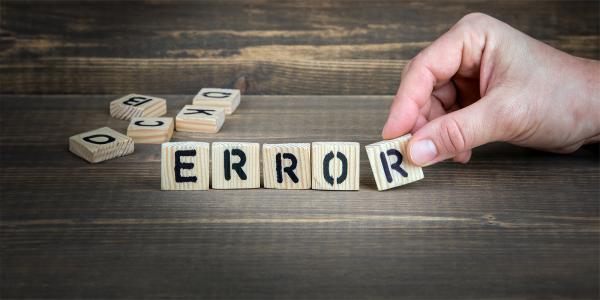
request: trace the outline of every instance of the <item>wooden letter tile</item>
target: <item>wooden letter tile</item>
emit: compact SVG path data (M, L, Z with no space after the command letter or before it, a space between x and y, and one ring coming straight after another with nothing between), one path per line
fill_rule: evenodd
M134 150L134 141L129 137L107 127L103 127L98 129L71 136L69 139L69 150L73 153L81 157L91 163L96 163L117 157L124 156L133 152Z
M424 178L422 168L412 164L405 158L408 153L407 145L412 135L409 134L395 139L382 141L365 146L372 171L377 184L378 190L385 190L419 180Z
M134 117L156 117L164 115L167 111L166 104L166 100L161 98L136 94L130 94L110 102L110 113L113 117L126 120L129 120Z
M202 142L171 142L161 144L161 190L208 190L209 186L209 144Z
M360 147L359 143L351 142L314 142L312 145L312 188L322 190L359 190L360 163Z
M287 144L264 144L262 149L263 157L263 184L265 188L286 189L310 189L312 180L311 173L311 147L310 143L291 143Z
M199 92L193 99L193 105L200 105L212 107L219 107L224 109L226 114L229 115L233 113L239 105L241 96L240 95L240 91L236 89L203 88Z
M212 187L215 189L233 189L256 188L260 188L260 165L259 167L260 145L257 143L228 142L214 142L212 145Z
M158 144L170 141L173 133L174 123L172 118L158 117L137 117L132 119L127 130L127 135L133 139L135 143L150 144Z
M193 132L216 133L220 130L224 122L225 116L223 108L209 107L201 105L186 105L178 114L176 117L176 130L179 131Z

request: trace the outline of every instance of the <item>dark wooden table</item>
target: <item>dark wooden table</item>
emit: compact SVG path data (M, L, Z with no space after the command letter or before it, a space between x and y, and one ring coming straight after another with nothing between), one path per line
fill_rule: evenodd
M245 93L240 107L217 135L176 133L173 140L281 142L356 141L364 145L377 141L401 71L406 61L468 11L485 11L569 53L598 59L599 52L598 2L364 2L157 2L35 2L2 1L0 9L0 299L13 298L278 298L340 299L359 298L598 298L600 294L600 162L598 145L587 146L570 155L551 154L497 143L477 148L469 165L444 162L424 169L425 179L398 189L378 193L363 149L361 155L361 189L357 192L267 190L160 192L160 145L136 145L135 154L91 166L68 151L68 136L105 125L124 132L128 122L109 117L107 103L124 93L135 92L166 97L171 117L203 86L240 87ZM283 94L318 94L322 96L279 96Z
M467 166L446 162L425 169L426 179L398 189L378 193L363 149L361 156L361 190L354 192L265 190L172 192L160 191L160 145L136 145L135 154L92 166L67 151L68 135L107 125L124 133L128 122L110 118L107 109L111 96L3 96L2 101L2 182L1 221L2 292L4 297L133 297L300 298L503 297L592 297L598 294L599 250L599 160L597 147L585 148L572 155L555 155L498 144L478 148ZM173 140L281 142L304 142L330 140L357 141L364 145L377 141L391 97L371 96L244 96L240 107L217 135L176 133ZM189 96L167 96L170 117L193 97Z

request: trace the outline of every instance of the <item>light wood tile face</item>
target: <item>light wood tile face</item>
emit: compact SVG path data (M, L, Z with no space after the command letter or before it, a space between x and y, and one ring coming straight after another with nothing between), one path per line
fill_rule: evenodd
M260 145L256 143L228 142L214 142L212 145L212 187L215 189L235 189L260 188L260 167L259 163L260 155Z
M73 153L81 157L91 163L96 163L117 157L123 156L132 153L134 150L134 141L129 137L107 127L103 127L98 129L71 136L69 139L69 150Z
M167 108L165 99L156 97L137 94L130 94L115 100L110 103L110 113L113 117L126 120L136 117L157 117L166 114Z
M378 190L385 190L407 184L425 178L421 167L411 164L408 160L408 150L407 148L411 135L410 134L391 140L387 140L365 146L369 160L371 168L377 184Z
M287 144L263 144L262 148L263 172L263 186L266 188L283 189L310 189L312 181L311 170L311 143L289 143Z
M186 105L178 114L176 117L176 131L211 133L217 133L222 128L225 118L225 114L222 108L204 106L202 105Z
M159 144L170 141L174 128L174 123L172 118L158 117L135 117L137 118L132 118L127 130L127 135L133 139L135 143L142 144Z
M209 144L202 142L172 142L161 144L161 190L207 190L209 187Z
M198 93L193 100L193 105L200 105L212 107L216 107L223 108L226 114L229 115L233 113L236 110L240 103L241 97L240 91L236 89L202 88Z
M360 170L360 147L359 143L351 142L314 142L312 145L312 188L322 190L358 190L360 184L359 180Z

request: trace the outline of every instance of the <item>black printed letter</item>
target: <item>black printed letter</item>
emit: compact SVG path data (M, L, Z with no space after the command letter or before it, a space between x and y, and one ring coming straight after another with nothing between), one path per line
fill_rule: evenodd
M408 176L407 172L403 168L402 170L401 164L403 160L403 156L398 150L394 149L387 149L387 156L396 156L396 161L388 167L388 162L384 152L380 152L380 158L383 169L388 183L391 183L393 180L389 167L390 168L400 173L404 177Z
M211 115L213 114L208 112L213 112L216 110L204 109L196 109L188 108L187 108L185 113L184 111L184 115L196 114L200 114Z
M282 153L277 153L276 156L276 166L277 182L282 184L283 180L283 173L284 172L287 173L290 178L294 183L298 183L300 181L294 172L297 165L297 158L291 153L283 153L283 158L291 160L290 166L284 168L282 173Z
M245 164L246 160L246 155L242 150L238 149L231 149L231 155L229 150L224 150L224 176L227 181L231 180L231 169L235 170L241 180L246 180L247 176L242 168ZM235 155L239 157L240 161L237 163L231 164L230 161L231 161L230 156Z
M105 144L111 143L111 142L115 141L115 138L111 136L104 134L96 134L94 135L88 136L81 138L85 141L91 143L100 145ZM95 140L93 140L97 138L105 138L106 140L99 141Z
M155 127L160 126L164 124L164 122L159 120L155 121L157 123L153 124L144 124L145 121L143 120L139 120L133 123L138 126L152 127Z
M152 98L138 97L133 97L123 102L123 104L133 106L138 106L152 100Z
M196 156L196 150L179 150L175 152L175 182L196 182L198 177L194 176L182 177L180 171L183 169L194 169L194 163L187 163L181 162L181 156Z
M209 92L204 92L202 95L209 98L226 98L230 96L232 94L230 93L213 91Z
M329 163L334 157L334 152L330 152L324 157L323 164L323 175L325 179L330 185L334 185L334 178L331 176L329 168ZM339 184L343 183L347 177L348 168L348 164L346 156L342 152L337 152L336 157L341 161L342 165L342 170L340 176L336 179L336 183Z

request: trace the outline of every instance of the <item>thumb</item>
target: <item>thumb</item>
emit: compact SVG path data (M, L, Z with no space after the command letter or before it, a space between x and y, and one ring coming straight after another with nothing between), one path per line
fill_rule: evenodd
M460 157L467 153L473 148L500 138L500 131L496 123L500 120L494 120L494 115L490 113L493 100L485 97L471 105L435 119L431 121L415 132L408 145L410 160L415 164L421 166L426 166L458 155Z

